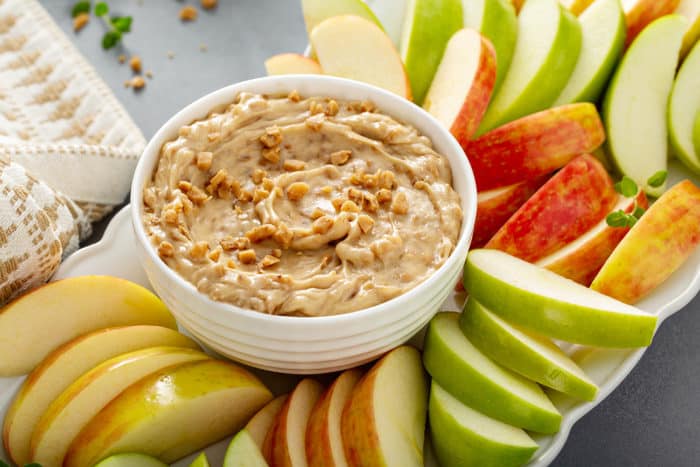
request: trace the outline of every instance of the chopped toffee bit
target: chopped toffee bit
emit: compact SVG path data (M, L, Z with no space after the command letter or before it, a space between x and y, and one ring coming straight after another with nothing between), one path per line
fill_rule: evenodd
M84 12L79 14L73 18L73 28L75 32L77 32L84 28L88 23L90 18L89 13Z
M238 255L237 255L240 262L244 264L252 264L256 262L257 260L255 250L251 249L246 249L248 250L239 251Z
M368 233L372 228L375 222L374 221L370 216L364 214L360 214L362 215L359 215L357 221L359 226L363 233Z
M265 224L255 227L246 233L245 235L250 241L254 243L258 243L262 241L272 237L277 230L275 226L271 224Z
M180 10L179 14L179 18L183 21L194 21L197 17L198 13L195 7L190 5L186 5Z
M391 211L397 214L406 214L408 211L408 200L406 194L403 192L398 192L394 198L391 207Z
M195 163L198 169L204 171L209 170L211 166L213 158L213 154L210 152L201 152L197 154Z
M343 165L348 162L352 154L351 150L340 150L342 151L337 151L331 154L330 157L331 162L335 165Z
M273 148L264 148L261 152L263 159L269 162L274 164L279 162L280 158L280 147L275 147Z
M174 248L172 244L167 241L163 241L159 244L158 248L158 252L161 257L172 257L174 253Z
M287 198L293 201L297 201L304 197L308 193L310 188L308 184L303 182L295 182L290 184L287 190Z
M273 148L279 146L282 140L282 136L281 131L278 126L271 126L266 129L264 134L259 137L260 141L265 148Z
M131 79L131 87L132 87L137 90L145 87L146 83L143 77L141 76L136 76Z
M216 7L218 3L218 0L200 0L201 7L208 10Z
M292 172L295 171L299 171L303 170L306 166L306 162L300 160L292 159L288 159L284 161L283 166L284 170Z
M350 200L347 200L342 203L340 210L342 212L353 212L355 213L360 212L360 208L358 207L356 203Z
M383 188L379 190L378 189L376 196L377 201L381 204L387 203L391 201L392 199L392 194L390 190L388 189Z
M301 96L299 94L296 90L292 90L288 95L287 98L293 102L298 102L301 100Z
M263 268L271 267L279 263L280 259L277 257L270 255L266 255L261 262L260 265Z
M220 242L221 247L226 251L235 250L241 250L250 248L251 244L250 239L246 237L239 237L225 236Z
M328 232L332 228L334 221L332 217L325 215L315 220L312 224L312 229L314 233L320 234L324 234Z
M142 69L142 67L141 60L139 56L132 56L129 62L130 67L134 73L140 73Z
M192 259L200 259L204 258L205 254L208 252L209 248L208 242L204 241L199 241L194 243L190 249L189 254Z

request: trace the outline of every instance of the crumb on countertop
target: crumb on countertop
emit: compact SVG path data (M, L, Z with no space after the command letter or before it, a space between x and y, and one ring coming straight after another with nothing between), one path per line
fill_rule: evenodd
M167 56L169 59L173 59L175 57L175 53L173 51L169 51L167 52Z
M125 54L121 54L118 56L118 60L120 64L124 64L126 62L126 58Z
M133 56L132 56L129 62L129 64L134 73L140 73L142 68L140 56L135 55Z
M205 52L208 50L208 46L206 44L202 43L199 48L200 48L200 51Z
M125 87L131 87L136 90L139 90L145 87L146 83L144 78L143 77L139 75L140 76L134 76L132 79L125 82Z
M89 21L89 17L90 18L88 13L79 13L73 20L73 28L75 32L79 31L86 26Z
M150 79L154 78L153 77L153 72L150 70L149 70L145 72L145 76Z
M186 5L180 10L179 14L179 18L183 21L194 21L197 17L198 12L197 11L194 7L190 5Z

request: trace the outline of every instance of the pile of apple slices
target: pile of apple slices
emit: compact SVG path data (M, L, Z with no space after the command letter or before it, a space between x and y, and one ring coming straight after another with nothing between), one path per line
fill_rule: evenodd
M0 376L14 376L29 373L9 409L3 423L3 442L7 453L17 465L38 462L45 467L93 465L114 453L132 451L157 456L160 462L172 462L236 431L262 406L272 398L270 391L254 376L239 366L210 358L189 338L177 332L176 322L163 303L149 291L131 282L109 276L84 276L53 282L22 296L0 310L0 354L14 357L0 360ZM132 465L145 466L144 458L135 455ZM103 464L117 466L129 459L113 459Z
M497 465L501 467L517 466L526 463L537 449L537 445L524 430L551 435L560 429L561 415L540 386L583 400L594 400L598 387L551 339L557 339L588 346L625 348L650 345L656 326L656 317L537 266L496 250L481 249L470 252L465 268L464 285L470 296L463 313L440 313L431 321L425 340L424 364L433 379L429 407L431 437L440 465Z

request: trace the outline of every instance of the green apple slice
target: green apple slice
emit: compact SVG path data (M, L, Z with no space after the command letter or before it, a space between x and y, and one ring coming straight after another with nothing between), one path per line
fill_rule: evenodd
M301 3L303 16L309 37L313 28L326 19L334 16L345 15L353 15L362 17L373 22L382 28L382 25L368 5L363 0L302 0Z
M409 0L404 18L400 53L407 72L411 87L413 100L418 106L422 104L442 57L448 41L457 30L461 29L463 25L462 6L460 0Z
M681 0L675 12L687 18L689 22L689 26L684 36L683 43L680 54L682 60L688 54L700 37L700 0Z
M495 95L481 125L477 136L487 131L513 120L548 108L565 87L576 65L581 46L581 28L576 17L559 4L557 0L528 0L524 5L518 17L518 35L510 67L499 90Z
M475 411L462 403L451 395L437 383L432 381L429 403L429 414L431 438L439 464L443 467L473 466L486 467L514 467L522 465L527 462L538 448L537 444L521 429L506 424Z
M464 26L474 29L490 40L494 47L497 59L497 75L493 92L497 92L510 66L515 47L518 31L518 26L516 12L510 0L462 0Z
M613 161L619 171L633 179L647 194L657 197L665 191L666 185L651 188L646 181L655 173L667 169L668 137L666 118L668 101L675 73L681 43L688 22L680 15L667 15L653 22L640 33L627 51L613 77L604 100L603 115L606 126L609 146Z
M267 467L268 465L255 441L252 437L247 429L243 429L233 438L227 450L223 465L223 467Z
M121 453L108 457L97 464L93 467L167 467L167 464L164 463L157 459L147 455L138 453Z
M460 326L464 334L479 350L499 364L536 382L583 400L594 400L598 389L580 368L549 339L528 333L509 324L494 314L476 300L470 298L460 319Z
M672 89L669 103L668 120L671 145L674 153L684 164L687 168L696 173L700 174L700 153L696 152L694 142L694 135L696 123L696 118L700 109L700 86L698 80L700 76L700 46L695 46L683 63L678 73Z
M693 131L693 141L695 152L696 154L700 154L700 111L698 111L695 119Z
M648 346L651 342L656 326L657 318L638 309L590 289L580 284L500 251L482 249L471 251L467 259L464 274L464 286L474 298L505 320L540 334L570 342L601 347L615 347L619 348Z
M210 467L207 456L203 451L199 456L196 457L189 467Z
M482 353L464 336L459 327L457 313L439 313L431 322L427 331L423 357L425 367L432 377L443 387L463 403L491 417L514 426L540 433L557 433L561 422L561 416L538 385L529 380L498 365Z
M409 0L393 0L389 1L374 1L372 4L372 9L374 13L390 38L391 38L397 49L400 47L401 37L404 20L404 16L407 6ZM318 1L325 1L323 0L315 0Z
M609 78L621 56L626 36L626 25L624 13L618 0L597 0L578 17L582 30L582 42L581 51L575 68L565 88L556 100L554 105L563 105L576 102L597 102Z

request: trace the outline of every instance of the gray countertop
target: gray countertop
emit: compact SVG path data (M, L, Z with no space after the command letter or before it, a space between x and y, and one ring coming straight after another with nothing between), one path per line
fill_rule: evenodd
M307 43L298 0L219 0L220 5L215 11L201 13L195 22L184 24L178 20L178 11L187 2L171 0L113 0L109 2L114 12L134 16L133 31L125 39L125 50L102 51L99 41L104 27L95 20L77 35L71 31L70 9L75 0L41 0L43 4L102 76L148 138L176 111L204 94L231 83L264 75L263 60L273 54L286 51L301 51ZM700 297L687 307L664 323L642 361L618 389L593 411L576 424L564 449L553 465L563 467L586 466L665 466L700 466L700 314ZM117 57L120 53L137 54L142 58L144 70L152 70L154 77L139 94L124 87L123 82L132 76L128 66L118 64ZM174 52L174 58L168 58L168 51Z

